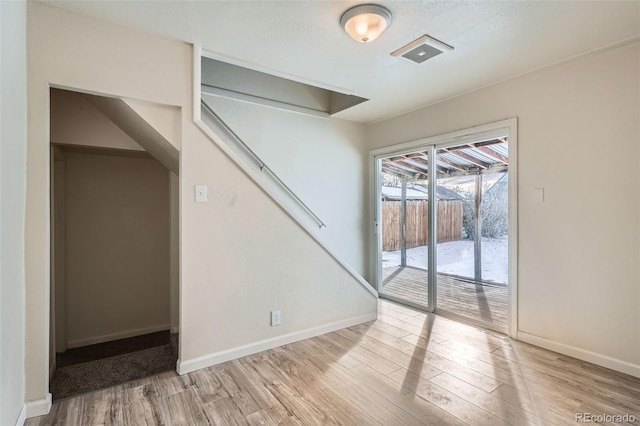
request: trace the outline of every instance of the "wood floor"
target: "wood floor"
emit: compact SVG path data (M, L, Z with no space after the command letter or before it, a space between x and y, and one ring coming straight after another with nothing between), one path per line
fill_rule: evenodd
M26 425L204 425L208 424L293 425L492 425L554 425L575 424L576 413L633 415L640 419L640 380L632 377L512 340L504 336L458 323L441 317L423 313L386 301L380 301L378 320L260 353L182 376L170 372L92 393L55 402L49 415L28 420Z
M459 278L446 274L438 274L438 308L458 314L474 320L492 324L495 329L506 331L508 326L508 290L507 286L484 283L476 283L472 280ZM427 307L427 271L421 268L399 267L383 268L383 286L381 294L408 301L421 306Z

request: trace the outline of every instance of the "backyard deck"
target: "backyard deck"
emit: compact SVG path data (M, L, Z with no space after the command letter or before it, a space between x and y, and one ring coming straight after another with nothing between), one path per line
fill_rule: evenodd
M444 274L438 274L438 308L476 320L490 323L496 328L506 330L508 326L508 287L506 286L475 282L471 279L466 279ZM407 301L426 307L427 303L427 271L419 268L396 266L398 267L383 268L383 287L380 294Z

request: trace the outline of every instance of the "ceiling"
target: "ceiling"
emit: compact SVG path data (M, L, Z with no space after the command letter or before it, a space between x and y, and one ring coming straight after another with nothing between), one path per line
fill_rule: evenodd
M377 40L369 44L355 43L339 26L340 15L350 6L368 1L181 1L159 2L137 1L53 1L46 2L61 8L113 22L144 31L198 44L215 54L333 90L339 90L371 100L336 115L341 118L366 123L378 121L545 66L594 49L640 36L640 2L636 1L540 1L377 1L392 11L393 23ZM389 53L426 33L453 46L454 50L417 65Z

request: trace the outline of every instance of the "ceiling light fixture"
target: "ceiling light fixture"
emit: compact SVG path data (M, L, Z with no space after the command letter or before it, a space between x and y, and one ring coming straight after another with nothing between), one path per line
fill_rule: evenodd
M377 39L391 23L392 16L390 11L386 8L382 6L373 4L362 4L349 9L343 14L340 20L340 24L349 35L356 41L362 43L367 43Z

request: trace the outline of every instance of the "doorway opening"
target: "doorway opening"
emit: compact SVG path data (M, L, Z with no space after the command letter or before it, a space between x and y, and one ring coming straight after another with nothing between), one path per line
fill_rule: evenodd
M50 92L51 106L51 198L50 390L55 400L111 386L176 368L178 356L178 170L167 154L178 150L167 140L173 136L151 131L155 115L166 115L168 109L161 105L159 113L153 104L144 105L52 88ZM154 148L165 152L161 158L148 146L153 143L165 145Z
M420 309L445 315L503 333L510 333L515 323L515 289L515 216L514 142L510 137L509 127L454 137L440 137L373 154L376 174L377 262L377 286L380 296Z

